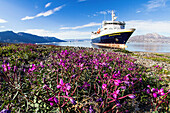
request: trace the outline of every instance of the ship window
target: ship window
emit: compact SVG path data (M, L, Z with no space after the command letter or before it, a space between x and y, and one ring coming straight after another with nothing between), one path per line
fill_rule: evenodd
M105 31L107 28L104 28Z

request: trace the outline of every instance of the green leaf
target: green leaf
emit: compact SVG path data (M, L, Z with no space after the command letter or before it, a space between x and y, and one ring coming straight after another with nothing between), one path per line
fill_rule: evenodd
M38 72L34 72L34 74L38 75L40 73Z
M20 92L17 91L12 100L14 100L18 94Z
M60 112L60 108L59 107L57 108L52 110L49 112L58 113ZM61 113L63 113L63 110L61 108Z
M26 98L27 103L26 107L27 105L26 109L26 112L28 112L28 100Z
M151 113L158 113L158 111L154 111Z

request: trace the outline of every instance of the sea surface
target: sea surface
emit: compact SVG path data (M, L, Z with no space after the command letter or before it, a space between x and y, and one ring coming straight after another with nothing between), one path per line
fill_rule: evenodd
M166 43L127 43L126 46L127 44L127 48L125 48L126 50L131 51L145 52L149 52L162 53L170 53L170 44ZM99 48L99 47L94 45L89 41L75 41L71 42L62 42L46 43L40 43L43 44L54 45L61 46L65 46L80 47L90 47Z

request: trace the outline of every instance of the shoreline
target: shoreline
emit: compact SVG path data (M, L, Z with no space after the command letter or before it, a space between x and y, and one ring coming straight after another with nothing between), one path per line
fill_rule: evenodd
M49 46L64 47L76 48L83 49L89 48L98 49L103 51L114 52L121 54L125 54L129 55L137 60L136 63L140 64L146 67L152 67L154 65L158 65L162 66L162 68L166 70L170 70L170 53L164 52L150 52L134 51L130 51L125 49L115 48L102 48L86 47L80 47L68 46L52 45L39 44L35 44L35 45L42 46ZM0 43L1 48L3 46L9 45L7 44L12 44L16 45L17 44L21 44L19 43ZM159 59L157 60L159 61L154 60L153 61L151 57ZM158 60L161 59L165 60L166 61ZM21 43L24 44L26 43Z

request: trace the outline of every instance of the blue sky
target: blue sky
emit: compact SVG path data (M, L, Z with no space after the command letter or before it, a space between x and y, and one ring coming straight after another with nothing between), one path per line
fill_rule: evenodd
M101 24L102 20L111 20L111 13L110 15L111 10L114 10L119 21L126 21L126 28L135 28L137 29L133 35L138 35L155 32L166 36L170 36L170 0L0 0L0 31L11 30L15 32L25 32L34 34L42 36L54 36L61 39L69 39L90 38L91 31L95 31Z

